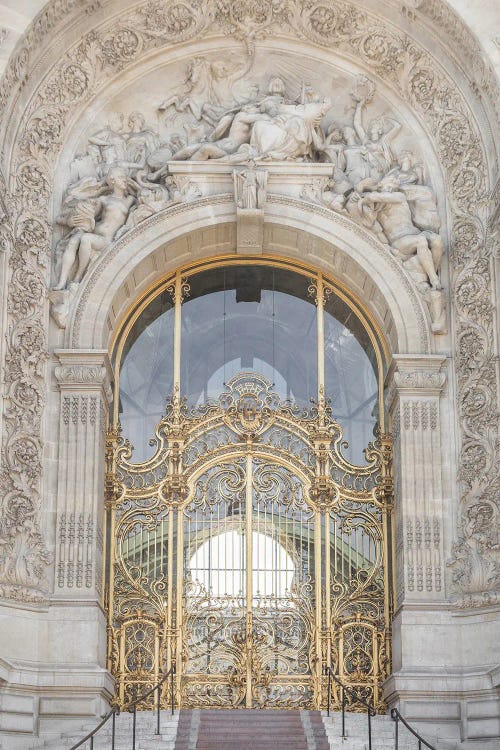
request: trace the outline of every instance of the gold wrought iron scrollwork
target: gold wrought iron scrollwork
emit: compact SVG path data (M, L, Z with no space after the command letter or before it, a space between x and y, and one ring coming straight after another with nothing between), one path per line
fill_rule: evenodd
M156 454L144 464L132 464L130 447L117 430L108 432L106 487L108 565L106 579L109 666L117 680L117 700L125 704L133 690L152 685L163 671L176 662L176 702L186 706L221 706L320 707L326 705L324 666L329 665L364 698L382 708L381 685L390 667L392 459L390 436L381 435L367 448L365 465L356 467L343 456L343 433L322 393L310 410L297 409L274 394L270 381L253 373L243 373L230 380L218 401L190 410L175 391L155 432ZM339 698L333 686L333 701Z

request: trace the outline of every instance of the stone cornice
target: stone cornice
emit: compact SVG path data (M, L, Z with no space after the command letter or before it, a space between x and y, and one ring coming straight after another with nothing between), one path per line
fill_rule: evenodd
M446 373L442 367L446 361L446 357L439 355L395 355L388 370L385 383L387 388L386 397L387 408L391 409L395 404L396 396L425 398L432 397L439 397L443 390L446 383Z
M107 351L103 350L55 350L55 354L60 364L55 367L54 374L61 390L84 391L103 389L109 399L111 396L110 385L112 381L112 370Z

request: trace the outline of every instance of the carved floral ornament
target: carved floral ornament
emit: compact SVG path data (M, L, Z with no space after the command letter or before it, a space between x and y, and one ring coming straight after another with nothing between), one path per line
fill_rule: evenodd
M202 2L149 2L139 5L85 34L79 43L67 51L47 74L25 110L14 151L6 208L11 222L2 228L2 244L9 249L10 279L8 306L2 493L0 575L5 596L36 598L49 559L39 528L41 460L40 420L44 405L47 347L44 299L40 292L47 285L52 246L49 206L55 165L66 135L66 123L114 76L131 66L151 50L198 38L211 31L243 40L251 56L260 40L267 35L288 33L346 55L370 71L371 79L383 79L427 125L445 173L452 223L450 257L454 329L456 340L458 409L462 433L461 474L462 488L461 535L452 565L456 591L476 592L479 603L498 586L498 569L489 563L487 575L477 575L478 561L485 559L484 546L475 542L478 533L470 521L471 507L494 502L496 414L492 288L489 261L493 243L488 239L487 168L475 121L463 96L424 48L394 27L350 3L306 0L238 0L206 0ZM126 175L96 175L100 194L88 200L101 202L94 212L69 220L69 235L74 229L83 233L74 252L77 259L83 234L92 234L103 218L104 206L113 196L126 215L124 227L143 190L131 190L129 181L135 179L128 169ZM58 1L49 5L28 34L26 45L17 52L0 89L0 96L5 102L10 89L26 76L33 44L79 3ZM361 210L374 212L393 250L395 244L387 235L392 219L380 222L380 213L389 202L385 192L405 192L394 187L383 191L379 183L361 192ZM435 16L435 0L426 0L419 11ZM424 269L429 290L439 292L437 281ZM315 198L324 203L329 190L322 185ZM426 237L427 247L434 259L434 272L438 272L437 256ZM360 132L354 128L353 147L362 146ZM304 102L291 102L289 106L304 107L311 92L304 91ZM487 560L498 554L492 540L488 547ZM154 182L169 191L158 198L170 202L170 186ZM32 395L24 400L15 397L21 387ZM335 211L338 198L328 194L326 200ZM457 37L457 30L446 17L449 35ZM417 176L412 185L426 187L425 179ZM30 430L30 442L25 436L25 423L36 426ZM432 231L417 227L410 207L411 224L420 232ZM347 144L339 140L337 152L345 152ZM399 170L409 172L416 164L406 168L399 162ZM63 286L60 271L54 286ZM30 462L21 460L29 448ZM365 91L364 109L370 105ZM214 130L221 121L208 123ZM339 167L349 178L347 166Z

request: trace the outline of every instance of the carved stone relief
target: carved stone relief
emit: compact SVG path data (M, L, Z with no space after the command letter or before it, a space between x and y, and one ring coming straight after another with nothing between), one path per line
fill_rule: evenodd
M81 151L70 164L70 184L66 191L62 211L57 220L67 230L56 246L55 283L51 297L53 317L63 327L71 299L92 258L141 221L171 206L201 196L200 184L188 180L183 187L172 171L177 162L216 162L229 164L279 162L330 164L330 177L316 179L303 186L300 196L343 214L373 232L411 276L428 305L434 334L446 332L444 296L439 276L444 244L439 233L441 223L434 190L425 183L424 168L409 150L395 151L393 141L403 127L395 117L372 117L367 125L364 115L375 94L375 82L363 75L357 76L349 92L353 111L348 118L333 109L329 98L301 80L298 91L293 92L294 62L288 61L292 83L277 75L256 82L253 59L247 52L247 59L232 71L225 60L198 56L186 66L184 83L156 108L162 119L155 127L137 110L125 118L120 114L109 115L101 127L91 132ZM251 168L234 172L239 235L249 235L237 245L245 252L262 249L263 215L243 216L242 211L257 210L257 202L263 203L265 191L257 179L266 172ZM245 185L241 175L254 176L254 186ZM337 119L339 115L345 120L342 126ZM225 94L218 90L223 83Z
M488 575L478 575L479 561L499 554L495 546L476 543L479 532L470 520L471 492L476 506L498 502L493 483L496 472L496 407L494 356L494 315L489 259L491 244L486 241L487 195L485 156L467 102L427 52L409 37L354 5L342 2L321 3L308 0L285 0L281 2L210 0L170 4L151 1L92 31L63 56L38 89L19 125L20 138L15 149L9 197L15 243L10 257L9 320L6 362L6 403L2 477L4 505L14 492L21 492L23 513L7 512L6 518L16 515L3 537L31 539L39 563L27 563L26 542L20 555L8 540L3 558L1 579L17 585L39 586L48 557L40 537L37 502L41 468L40 418L43 407L46 347L44 292L51 244L48 206L55 163L63 142L69 113L84 105L107 80L134 63L149 50L198 37L208 29L243 40L251 55L262 37L287 31L321 46L335 48L386 81L426 123L447 176L447 189L453 218L451 260L457 360L458 405L462 429L461 478L464 487L461 508L461 536L453 563L456 592L467 592L461 603L482 602L498 586L498 568L488 563ZM409 200L403 190L383 189L371 190L361 209L374 211L385 235L393 223L387 194L402 193L401 204ZM129 186L129 173L123 195L113 196L114 185L104 184L106 177L99 175L94 215L87 211L87 220L100 228L110 197L124 202L138 199ZM77 3L57 3L43 14L27 38L25 49L32 49L36 39ZM19 51L2 84L1 98L26 74L29 54ZM194 109L188 102L196 84L194 74L169 108ZM74 221L70 231L82 232L71 251L78 255L82 238L90 233L81 217ZM437 295L428 302L434 306L434 324L439 326L440 304ZM435 277L423 269L431 292L439 292ZM31 396L16 406L16 394L23 386ZM23 425L30 414L29 447ZM116 231L124 227L133 207L131 201L125 222ZM385 210L385 229L378 214ZM408 170L399 162L399 175ZM92 252L99 252L86 237ZM385 136L393 125L386 123ZM425 238L431 255L430 238ZM421 12L428 12L429 0ZM55 285L61 284L61 270ZM218 111L205 113L214 118Z

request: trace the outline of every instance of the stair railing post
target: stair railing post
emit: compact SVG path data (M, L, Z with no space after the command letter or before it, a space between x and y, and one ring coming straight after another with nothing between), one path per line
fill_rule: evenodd
M90 741L90 750L93 750L94 738L95 737L91 736Z
M342 687L342 738L345 738L345 692L343 684Z
M133 710L133 718L132 739L132 750L135 750L136 746L136 706L134 703Z
M117 712L113 711L112 720L112 737L111 750L115 750L115 741L116 721L116 713Z
M156 728L155 735L159 735L160 733L160 697L161 687L159 684L156 691L157 697L157 723Z
M174 681L175 669L172 665L170 678L171 678L171 711L172 717L174 714Z
M331 685L331 672L330 668L327 668L327 716L330 717L330 705Z
M372 750L372 740L371 721L371 710L372 709L368 708L368 750Z

